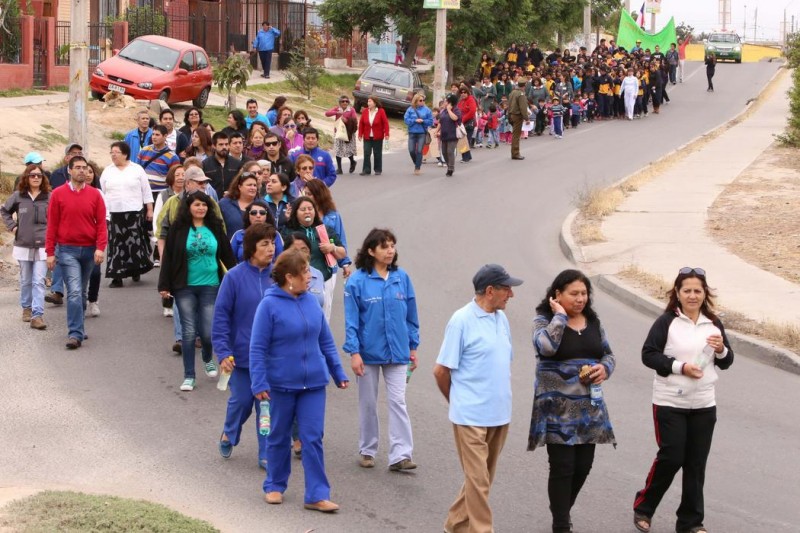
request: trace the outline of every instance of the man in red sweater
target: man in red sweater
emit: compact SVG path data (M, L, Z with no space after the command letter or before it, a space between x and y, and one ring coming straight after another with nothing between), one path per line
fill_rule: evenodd
M62 269L67 291L67 315L68 337L66 349L78 349L86 337L84 326L84 317L88 284L94 264L102 264L107 243L106 208L102 195L97 189L85 184L88 163L83 156L75 156L68 163L69 182L52 191L48 209L46 239L45 245L47 266L51 271L58 262Z

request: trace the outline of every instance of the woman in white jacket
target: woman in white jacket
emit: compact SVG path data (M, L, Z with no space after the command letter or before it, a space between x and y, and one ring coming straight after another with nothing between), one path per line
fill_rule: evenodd
M621 86L621 91L624 101L626 116L628 120L633 120L635 106L639 88L639 79L634 74L633 69L628 69L627 75L623 80Z
M721 323L715 314L713 298L707 283L705 270L699 268L683 267L680 271L669 294L669 302L665 311L653 324L642 349L642 363L656 371L653 390L653 412L656 439L660 449L647 477L645 487L637 492L634 504L634 525L642 533L649 533L652 516L678 470L683 469L681 504L677 511L676 533L708 533L703 525L704 515L703 490L706 464L711 445L716 416L715 383L718 378L717 369L727 369L733 362L734 356Z

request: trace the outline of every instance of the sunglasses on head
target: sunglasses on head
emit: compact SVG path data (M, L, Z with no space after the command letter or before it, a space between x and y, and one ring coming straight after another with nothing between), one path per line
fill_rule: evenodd
M280 142L278 141L272 141L270 142L264 142L265 146L276 146L280 144Z
M267 212L266 210L262 209L251 209L249 212L250 215L257 216L255 215L262 216L266 216Z
M242 178L257 177L257 176L262 174L261 170L257 171L251 171L245 172L242 174Z
M684 267L679 270L679 274L685 275L693 273L699 276L705 277L707 272L703 269L698 267L693 268L691 267Z

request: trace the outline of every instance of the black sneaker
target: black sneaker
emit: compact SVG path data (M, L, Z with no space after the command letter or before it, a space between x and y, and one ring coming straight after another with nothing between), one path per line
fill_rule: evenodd
M115 278L110 282L109 287L112 288L119 288L123 287L123 283L122 279Z

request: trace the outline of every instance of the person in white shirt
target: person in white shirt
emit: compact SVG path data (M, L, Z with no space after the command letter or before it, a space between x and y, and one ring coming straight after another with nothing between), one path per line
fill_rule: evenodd
M154 267L150 257L152 252L145 221L151 222L153 218L153 196L147 175L141 166L130 161L131 149L125 142L119 141L112 143L110 152L112 164L105 168L100 178L100 185L105 197L110 215L108 257L105 277L113 279L109 286L113 288L122 287L124 278L130 277L137 283L141 275L150 271Z

